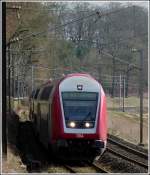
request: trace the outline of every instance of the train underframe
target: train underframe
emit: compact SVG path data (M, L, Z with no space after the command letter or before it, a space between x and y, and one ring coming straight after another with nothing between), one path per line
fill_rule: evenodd
M50 152L54 153L52 154L60 158L70 159L79 160L89 160L93 161L95 158L99 158L103 153L105 150L106 146L106 142L104 142L100 140L90 140L84 139L86 140L80 139L59 139L61 140L57 140L55 144L51 145L50 144L49 150L50 148Z
M56 143L50 144L48 146L48 150L52 157L58 157L64 159L64 158L66 159L83 160L94 160L95 158L97 159L102 155L106 148L106 141L90 139L81 139L77 138L79 139L59 139L54 142ZM35 132L38 136L39 138L39 132L38 132L36 127L37 123L35 119L37 118L33 115L33 123Z

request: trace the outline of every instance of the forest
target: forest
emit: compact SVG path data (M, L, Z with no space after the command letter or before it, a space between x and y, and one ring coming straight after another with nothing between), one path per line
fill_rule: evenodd
M25 80L24 86L26 86L31 90L31 79L32 69L34 65L34 78L32 74L32 79L34 79L34 87L36 87L48 79L56 79L67 73L80 72L86 72L94 76L103 86L106 92L107 92L114 96L114 90L118 83L120 76L125 79L126 97L128 96L128 92L132 92L133 88L138 90L139 86L140 60L140 56L139 52L133 52L133 50L142 50L144 67L143 72L143 81L144 91L147 92L148 82L148 9L130 4L124 5L122 3L116 2L107 3L103 5L79 2L74 3L68 2L49 2L45 3L25 2L8 2L6 5L6 33L7 55L11 54L11 78L13 82Z

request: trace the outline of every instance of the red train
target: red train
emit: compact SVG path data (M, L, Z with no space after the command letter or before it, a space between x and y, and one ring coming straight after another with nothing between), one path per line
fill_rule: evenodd
M40 140L47 148L50 146L54 152L64 148L69 149L90 153L92 152L93 155L100 155L104 151L106 147L107 137L107 122L106 105L106 101L105 94L102 87L93 77L88 74L83 74L78 73L67 75L58 81L51 82L51 81L44 84L33 92L30 99L30 117L34 124L36 132L38 135Z

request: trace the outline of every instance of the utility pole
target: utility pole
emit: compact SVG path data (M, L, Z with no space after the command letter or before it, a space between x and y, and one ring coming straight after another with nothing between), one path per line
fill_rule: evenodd
M7 85L6 81L7 83L6 74L6 46L5 44L2 44L2 58L3 56L2 63L2 85L3 83L2 90L2 100L3 98L2 107L2 151L5 158L6 158L7 152L7 140L6 125L7 121L6 116L7 118L6 114L7 108L7 97L6 93L7 95L6 89ZM2 27L3 25L2 30L3 35L2 36L1 34L3 43L5 43L6 39L6 33L5 35L6 31L6 3L0 3L0 7L2 10L2 14L0 11L0 18L2 15ZM1 31L1 26L0 29Z
M120 84L119 82L120 88L119 87L120 93L120 97L119 95L120 99L119 97L120 103L120 110L121 108L121 99L122 93L121 92L122 88L121 90L122 86L122 81L121 83L122 80L121 73L119 78L120 80L119 79Z
M31 72L32 76L31 74L32 82L32 92L34 88L34 68L33 64L31 68Z
M17 71L17 96L18 106L19 104L19 76L18 65L17 63L17 67L15 68L17 68L16 73Z
M115 84L114 85L115 81L115 59L116 58L112 57L113 61L112 59L113 63L113 73L112 80L112 84L111 95L113 99L114 97L114 90L115 86L114 88Z
M14 99L14 58L12 53L12 58L11 62L12 60L11 66L12 64L11 68L13 69L11 69L12 75L12 86L11 84L12 88L12 96Z
M125 112L124 108L125 104L124 101L125 103L125 88L126 90L125 86L126 88L125 83L125 76L123 76L123 112Z
M142 145L143 147L143 76L144 78L143 73L143 50L141 50L143 49L139 50L140 56L140 83L139 81L140 85L140 141L139 145Z
M10 56L11 58L10 51L10 42L8 45L8 85L7 83L8 87L7 89L8 91L8 103L9 115L11 115L11 95L10 90L11 92L10 86L11 88L10 83L10 68L11 70L10 59L11 59Z
M10 11L18 13L17 14L17 18L20 19L20 15L19 11L21 8L21 6L10 6L8 7L7 5L6 9L8 10L12 10Z
M140 140L139 145L142 146L143 146L143 76L144 78L143 73L143 60L144 62L143 57L144 59L143 54L143 49L138 49L140 50L136 49L132 49L133 52L139 52L140 56L140 66L139 71L140 69L139 82L140 97Z

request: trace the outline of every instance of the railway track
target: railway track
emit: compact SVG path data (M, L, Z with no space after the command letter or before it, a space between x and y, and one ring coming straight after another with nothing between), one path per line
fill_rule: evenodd
M104 166L103 168L96 164L96 162L92 163L91 163L87 161L88 162L84 162L86 163L94 168L99 172L104 173L111 173L109 172L108 171L104 169Z
M117 156L122 158L123 159L133 163L142 167L146 169L148 169L148 155L140 151L134 149L117 141L110 138L109 137L108 142L107 151Z
M38 172L59 173L90 173L110 173L106 171L108 170L111 172L139 172L143 172L147 171L147 164L143 165L145 162L146 156L143 154L136 155L138 159L134 159L136 160L140 159L143 164L138 163L134 161L136 163L132 164L130 169L130 165L125 162L123 168L121 163L121 168L118 168L119 166L120 161L117 162L116 160L118 157L122 157L122 159L126 159L122 156L123 155L121 150L124 150L123 146L122 148L121 148L110 141L110 138L108 141L108 146L109 146L106 152L100 162L96 161L93 163L85 161L73 163L66 161L66 157L63 158L64 162L59 160L55 162L55 160L49 160L49 156L48 156L47 152L42 146L35 138L34 133L33 135L32 124L28 121L20 123L18 141L18 148L22 156L21 157L22 160L28 168L27 169L28 172ZM133 162L132 160L129 160L130 156L133 160L133 157L129 155L133 152L136 154L135 151L129 151L129 149L127 149L128 155L127 154L128 160L128 161ZM106 153L110 151L110 149L112 149L111 153L116 154L114 151L117 150L121 155L113 156L111 155L113 154ZM135 164L141 165L137 167L140 169L136 169Z
M78 173L75 169L75 168L70 167L72 166L66 165L62 165L68 170L69 170L70 173Z
M91 163L88 161L83 161L85 162L80 162L80 167L76 167L66 164L63 165L66 169L70 171L70 173L79 173L83 171L82 169L82 171L80 170L84 167L86 167L87 174L88 173L93 173L91 172L95 173L93 172L100 173L110 173L103 168L97 165L95 164L97 163Z
M108 138L108 142L110 142L116 145L117 145L122 148L128 150L128 151L137 155L146 159L148 159L148 155L145 153L134 149L126 145L116 141L117 140L114 140L110 138Z

